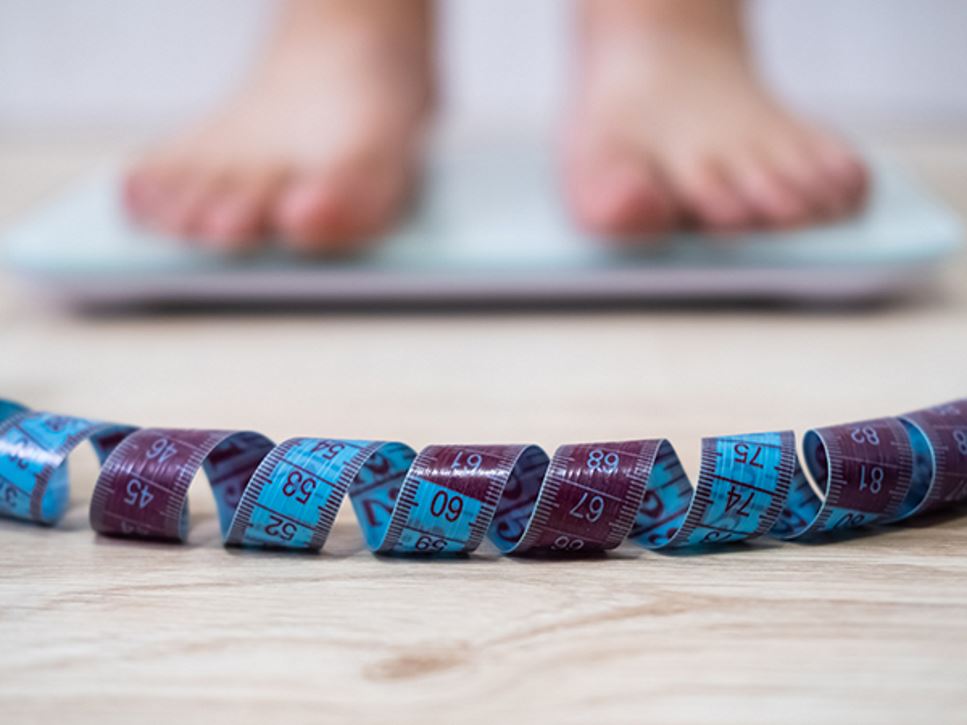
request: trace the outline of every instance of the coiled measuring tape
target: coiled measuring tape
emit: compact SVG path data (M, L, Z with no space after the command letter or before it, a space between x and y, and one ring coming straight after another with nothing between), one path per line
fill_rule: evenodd
M90 441L102 465L89 510L93 530L110 536L185 541L189 530L187 490L198 472L204 469L214 495L221 531L226 545L321 550L343 500L349 496L368 548L377 553L472 553L487 536L502 554L608 551L627 539L651 549L734 542L764 535L787 539L899 520L967 499L967 399L902 415L810 430L803 439L803 460L813 483L803 474L791 431L705 438L697 481L692 485L671 443L664 439L563 445L550 457L536 445L429 445L418 454L404 443L295 437L278 445L255 432L172 429L143 429L29 410L15 403L0 401L0 514L50 525L65 515L69 502L67 457L83 441Z

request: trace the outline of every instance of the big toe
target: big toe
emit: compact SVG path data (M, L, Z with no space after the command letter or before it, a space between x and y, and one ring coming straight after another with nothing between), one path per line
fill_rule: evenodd
M589 233L599 236L628 239L667 232L676 223L676 209L671 196L651 163L630 152L622 156L610 155L589 158L580 156L571 159L567 173L566 185L569 204L577 223Z
M279 235L281 243L293 250L304 253L342 253L356 250L390 225L398 216L405 200L408 182L403 172L383 169L366 173L340 172L326 172L306 173L295 178L281 191L272 214L274 228Z
M817 141L817 155L825 171L842 195L844 208L848 211L856 211L865 202L869 192L870 182L869 170L861 157L844 143L831 139L824 138Z
M184 169L173 163L161 163L146 159L137 163L125 174L122 185L122 199L127 212L134 218L147 225L157 227L163 214L172 204L180 189L184 176Z

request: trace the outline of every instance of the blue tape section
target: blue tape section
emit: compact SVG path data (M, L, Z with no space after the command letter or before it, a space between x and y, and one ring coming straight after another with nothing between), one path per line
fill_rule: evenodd
M412 449L401 443L390 443L382 446L363 464L350 486L351 501L368 548L374 551L382 550L392 522L398 496L405 477L416 455Z
M875 515L863 512L859 512L848 508L832 506L826 506L823 511L825 520L819 524L818 531L827 532L854 528L874 523L878 519Z
M9 413L0 425L0 515L52 525L60 520L68 509L70 498L67 458L74 448L85 440L91 440L99 460L102 465L109 451L108 445L115 444L134 428L111 425L85 419L26 410L21 406L4 402L4 410Z
M19 425L30 413L25 413L10 417L0 432L0 480L3 484L3 491L0 497L0 513L15 518L31 520L30 503L36 487L45 484L41 477L50 465L59 465L59 458L53 455L33 442Z
M19 486L0 473L0 516L18 519L30 520L30 499L32 489Z
M253 513L246 527L242 544L248 546L275 548L308 548L314 532L313 526L301 520L276 513L267 508L257 507Z
M223 538L227 539L238 506L245 490L258 467L275 447L274 443L263 435L247 431L233 434L227 437L214 448L205 460L203 467L208 478L216 505L216 509ZM187 510L187 497L185 507Z
M23 411L9 415L0 426L0 515L46 524L55 524L64 516L70 503L70 482L67 465L67 458L76 446L104 429L128 431L133 429L106 425L96 421L33 411ZM100 461L104 463L104 448L94 447Z
M46 490L41 500L41 521L48 523L54 523L62 518L69 506L70 496L69 483L68 464L66 460L53 471L48 480Z
M797 463L784 511L770 533L774 537L784 539L793 539L811 533L830 530L842 521L852 520L843 518L845 514L852 511L837 509L826 504L825 496L828 485L828 463L826 451L822 439L816 430L809 430L804 437L802 458L812 478L823 490L823 496L819 495L810 483L799 463ZM861 515L855 518L861 522L871 517Z
M2 399L0 399L0 423L15 414L24 412L28 410L27 407L13 401Z
M822 500L815 492L797 461L784 508L770 534L776 538L785 539L793 538L808 529L811 523L816 520L822 507Z
M340 480L341 474L367 444L360 441L336 441L304 438L286 441L268 456L253 476L252 488L255 497L242 531L229 542L244 545L295 548L320 548L348 486ZM240 505L236 521L245 509ZM327 531L318 533L323 526Z
M668 441L663 440L658 448L645 493L629 538L644 548L657 549L666 546L676 536L688 513L693 499L693 488L674 448Z
M773 519L766 517L773 511L778 515L777 507L786 498L787 486L780 487L785 443L781 433L762 433L710 439L706 453L706 461L712 461L709 499L700 522L686 539L676 545L694 545L742 540L758 532L763 533L772 526Z
M541 491L541 485L550 460L546 452L538 446L528 446L518 455L503 491L487 534L492 543L504 554L513 553L524 539L531 522L534 509Z
M464 551L471 538L473 528L481 514L483 503L469 496L464 496L432 482L420 479L409 479L414 486L413 503L408 506L402 532L392 550L396 553L419 552L457 552Z

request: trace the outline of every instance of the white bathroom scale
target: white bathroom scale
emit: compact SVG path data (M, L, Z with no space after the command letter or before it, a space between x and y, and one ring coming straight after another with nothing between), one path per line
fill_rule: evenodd
M489 148L439 152L429 166L422 196L402 225L368 252L352 259L322 260L299 258L270 247L267 252L235 259L201 251L181 242L151 234L128 222L119 204L118 173L109 170L84 181L25 218L3 235L3 254L7 267L41 293L78 305L187 304L288 304L479 303L732 300L853 302L901 296L932 285L937 273L962 244L962 230L956 217L894 166L874 161L873 192L865 212L850 221L806 230L713 237L687 233L639 244L618 246L582 235L570 222L562 205L551 156L535 150Z

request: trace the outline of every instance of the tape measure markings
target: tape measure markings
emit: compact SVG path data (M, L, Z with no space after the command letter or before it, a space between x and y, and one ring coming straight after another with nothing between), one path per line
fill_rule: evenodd
M915 478L917 488L925 490L924 496L918 501L915 494L902 506L897 518L900 519L933 510L943 505L967 498L967 427L963 423L965 400L903 415L899 418L910 434L915 454L922 457Z
M90 441L102 465L90 507L91 526L101 534L186 541L188 532L188 488L198 472L204 469L214 498L223 539L227 545L317 550L323 546L343 501L349 496L368 547L378 553L471 553L487 538L504 554L609 550L628 539L652 549L734 542L765 535L788 540L834 530L902 519L967 498L967 400L893 417L807 430L800 464L792 431L703 438L698 478L693 487L671 442L663 439L561 445L551 457L536 445L433 445L417 453L405 443L297 437L277 445L257 432L180 429L141 429L34 411L0 400L0 514L51 524L65 513L68 501L67 457L82 441Z
M899 509L911 486L913 477L913 455L909 436L898 419L881 418L849 424L815 429L807 432L803 442L803 458L813 478L821 488L825 498L819 499L804 479L798 484L799 504L802 508L785 520L798 522L780 531L780 538L795 538L818 532L861 526L879 520L889 520Z
M17 404L4 401L0 408L0 453L7 464L0 475L0 514L51 525L57 522L65 513L69 504L69 485L65 463L72 451L86 441L91 444L99 461L102 465L117 442L134 428L84 419L28 410Z

